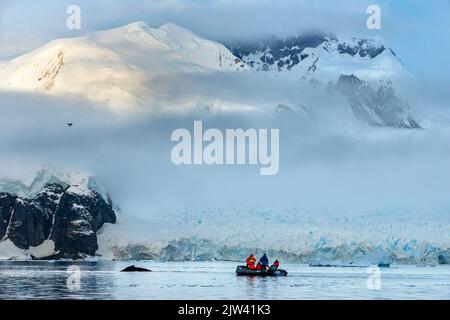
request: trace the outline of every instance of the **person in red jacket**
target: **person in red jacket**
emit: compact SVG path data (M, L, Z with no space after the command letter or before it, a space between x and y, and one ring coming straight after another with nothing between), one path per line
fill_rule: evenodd
M256 259L253 254L250 254L248 258L246 259L247 267L248 268L252 270L253 270L255 269L255 265Z
M269 272L272 273L276 271L277 269L278 271L279 266L279 262L280 261L276 260L275 261L271 267L269 268Z
M279 269L279 261L278 260L275 260L274 264L273 262L273 265L277 271L278 267Z
M263 268L261 263L259 261L256 266L256 270L262 270Z

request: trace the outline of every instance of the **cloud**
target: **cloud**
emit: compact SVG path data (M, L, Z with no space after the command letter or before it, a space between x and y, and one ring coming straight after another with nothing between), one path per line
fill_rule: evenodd
M284 0L278 1L262 0L258 1L216 0L197 1L193 0L175 0L163 1L159 0L139 1L99 0L93 1L79 0L74 3L81 7L83 25L81 33L65 29L66 9L74 1L64 0L60 1L46 0L39 0L31 2L23 0L3 0L3 6L0 14L2 43L11 44L10 52L20 52L22 48L19 43L33 47L38 43L37 39L42 42L57 37L78 35L87 32L124 24L142 19L154 27L169 21L182 25L206 37L218 40L237 38L251 38L269 35L285 36L312 29L318 29L327 31L360 33L365 31L366 9L370 1L353 0L347 1L345 5L336 6L335 1L327 0L319 1L298 1Z
M352 206L351 211L367 207L419 207L444 206L448 204L448 182L450 178L448 132L375 130L352 128L341 131L334 130L332 125L309 131L298 125L281 124L282 149L280 173L274 177L259 177L257 168L175 167L169 162L171 129L182 127L191 128L194 119L190 117L123 119L92 109L83 101L50 100L41 97L1 94L0 99L0 174L13 176L28 175L49 162L64 167L82 168L99 174L113 192L119 203L144 217L155 206L192 206L237 204L298 205L319 209ZM24 52L56 37L74 36L142 19L154 27L171 20L209 38L218 39L257 37L269 34L285 35L308 29L320 28L340 33L365 33L366 1L350 1L337 5L335 1L255 1L180 1L77 1L82 9L83 23L81 32L65 29L66 7L74 1L18 1L0 1L0 59ZM433 17L429 10L423 25L413 26L418 32L414 42L415 50L410 50L411 36L405 22L418 13L420 6L399 14L400 8L383 3L387 20L383 35L392 41L397 52L409 65L432 70L438 75L447 76L442 54L446 56L448 44L440 39L447 31L439 27L446 23L433 24ZM220 128L268 125L264 120L231 118L209 120L212 125ZM428 59L421 59L423 43L427 43ZM74 122L74 128L68 128L66 122Z
M125 211L146 218L157 208L185 208L222 207L243 205L252 206L303 207L314 211L343 210L357 213L367 209L390 209L419 210L423 208L429 211L448 205L448 182L450 178L450 150L448 146L449 132L440 130L398 130L350 126L341 129L326 123L306 128L296 121L286 122L255 116L160 116L140 114L126 118L93 109L83 101L56 100L43 97L1 94L0 99L1 110L0 125L0 175L15 178L28 178L43 165L52 164L63 168L87 170L98 174L105 183L116 201ZM194 120L204 119L205 128L279 128L281 141L280 170L278 175L269 177L259 176L259 166L174 166L170 160L172 130L179 128L192 129ZM69 128L66 122L73 122L74 126Z
M374 1L366 0L350 0L338 2L330 0L313 1L299 0L248 0L244 1L232 0L155 0L138 1L98 0L93 1L85 0L36 0L31 2L26 0L0 0L0 59L11 58L38 47L44 43L57 37L73 37L97 30L106 29L135 21L142 20L155 27L169 21L182 25L205 37L220 41L233 39L252 38L270 35L286 36L313 29L353 36L378 36L384 38L387 42L401 57L409 70L422 76L442 78L450 72L450 66L447 62L447 53L450 49L450 42L444 40L450 37L450 3L446 0L436 0L431 7L425 2L416 0L378 1L382 11L382 30L370 31L366 29L367 8ZM66 30L66 7L75 3L82 9L82 30Z

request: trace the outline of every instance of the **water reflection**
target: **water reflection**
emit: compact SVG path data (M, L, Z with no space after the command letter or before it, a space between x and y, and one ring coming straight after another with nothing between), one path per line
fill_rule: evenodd
M34 261L30 262L0 261L0 299L201 299L355 299L448 299L450 295L450 266L439 266L432 268L418 268L414 266L398 266L382 271L382 290L375 291L367 289L365 268L313 268L302 265L285 265L290 272L288 277L243 277L235 275L235 265L228 263L202 262L176 262L170 263L156 262L54 262ZM79 290L72 290L66 285L71 274L66 271L72 264L80 268L80 283ZM136 264L154 271L146 273L121 273L120 270L131 264Z
M9 299L43 299L53 297L57 297L63 299L82 299L88 296L93 299L97 297L103 299L110 299L114 298L113 290L109 290L115 287L116 281L115 273L110 263L95 262L16 262L9 261L0 263L0 276L1 280L0 293L0 297L6 297ZM80 269L80 286L68 286L68 280L73 274L68 271L68 267L75 265Z

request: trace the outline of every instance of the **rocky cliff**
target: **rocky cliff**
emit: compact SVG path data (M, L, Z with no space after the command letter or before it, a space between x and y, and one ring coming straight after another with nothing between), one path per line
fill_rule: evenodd
M42 259L78 259L90 256L94 256L98 248L96 232L106 223L116 223L116 217L111 201L103 196L99 191L90 189L91 177L84 177L78 180L66 181L57 176L41 172L33 184L34 186L44 183L38 192L30 187L29 192L0 192L0 245L7 243L21 250L31 258Z

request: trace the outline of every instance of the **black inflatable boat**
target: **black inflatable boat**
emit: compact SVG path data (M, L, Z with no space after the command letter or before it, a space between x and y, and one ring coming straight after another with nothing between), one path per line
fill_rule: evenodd
M279 269L273 272L269 271L261 270L255 270L249 269L245 266L238 266L236 270L236 274L239 276L287 276L288 272L285 270Z

